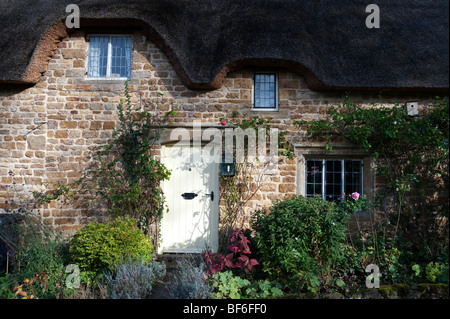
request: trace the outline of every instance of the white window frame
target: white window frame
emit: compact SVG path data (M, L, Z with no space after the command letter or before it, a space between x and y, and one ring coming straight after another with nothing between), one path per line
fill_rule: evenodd
M278 111L279 107L278 88L278 72L267 70L263 71L257 71L253 72L253 76L252 81L253 85L252 86L252 110L255 111L260 111L265 112L269 111L273 112L274 111ZM258 74L271 74L275 75L275 89L274 87L275 93L275 107L256 107L255 104L255 92L256 94L255 76Z
M86 79L89 80L109 80L107 81L114 80L121 81L130 80L132 77L133 50L133 38L132 34L89 34L87 38L87 45L86 72ZM124 77L111 77L112 61L112 43L111 38L115 36L128 37L132 38L131 39L131 55L130 74L130 78ZM109 37L108 46L107 66L106 73L106 77L95 77L89 76L89 67L90 60L89 62L90 38L92 37Z
M307 187L308 183L307 182L307 161L322 161L321 192L321 196L323 200L329 200L326 197L326 183L327 185L326 176L326 161L341 161L341 195L344 194L345 188L345 161L349 160L352 161L359 161L360 163L361 176L360 177L360 183L361 185L360 194L364 194L364 159L356 158L330 158L323 157L319 158L309 158L305 159L304 168L305 175L304 178L305 196L308 196Z

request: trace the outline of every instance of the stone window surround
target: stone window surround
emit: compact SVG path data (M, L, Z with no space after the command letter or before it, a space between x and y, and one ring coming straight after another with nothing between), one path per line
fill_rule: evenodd
M322 145L320 146L306 146L308 147L295 146L295 152L297 160L297 195L306 195L305 171L306 169L306 160L319 158L328 159L358 159L363 161L363 194L366 195L369 200L373 199L375 195L376 183L376 174L375 159L367 153L357 148L344 146L346 147L333 146L333 151L326 151Z

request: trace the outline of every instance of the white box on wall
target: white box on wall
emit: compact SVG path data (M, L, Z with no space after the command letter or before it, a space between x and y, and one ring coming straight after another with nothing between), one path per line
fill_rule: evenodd
M418 102L416 101L411 101L406 103L407 114L410 116L417 116L419 114L418 109Z

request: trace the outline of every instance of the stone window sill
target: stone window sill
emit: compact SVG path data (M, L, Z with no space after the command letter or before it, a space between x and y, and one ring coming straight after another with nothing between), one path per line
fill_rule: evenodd
M81 79L76 79L73 84L121 84L128 80L129 85L130 84L139 84L139 80L137 79L117 78L79 78Z

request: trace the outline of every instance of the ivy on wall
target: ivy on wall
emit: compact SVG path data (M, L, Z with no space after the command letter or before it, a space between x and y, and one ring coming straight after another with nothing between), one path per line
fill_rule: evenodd
M440 193L447 192L448 197L449 157L449 103L447 97L443 98L436 97L431 105L424 108L418 116L409 116L405 108L397 104L389 107L375 103L370 107L364 107L353 103L347 98L342 105L330 108L325 120L295 121L297 128L306 129L311 138L323 141L326 149L333 150L333 140L338 136L343 136L377 159L377 174L386 181L386 188L379 198L390 197L395 198L394 205L384 208L388 218L396 224L396 230L414 249L424 251L430 255L435 255L441 250L443 241L448 241L448 201L440 202L436 200ZM408 201L409 196L414 201Z

